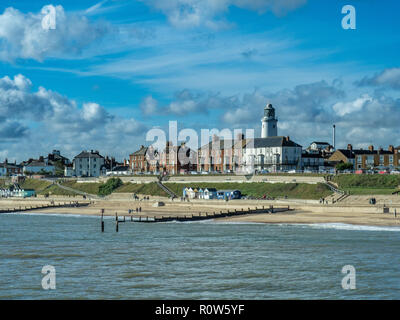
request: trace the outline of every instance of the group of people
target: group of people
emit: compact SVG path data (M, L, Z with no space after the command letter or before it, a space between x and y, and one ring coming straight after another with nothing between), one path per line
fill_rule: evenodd
M144 200L148 200L151 198L149 196L145 196L141 199L135 194L133 194L134 201L135 200L139 200L140 201Z
M136 211L136 213L140 213L142 211L141 208L142 207L139 207L135 209ZM129 209L128 212L128 214L131 214L135 211L133 209Z

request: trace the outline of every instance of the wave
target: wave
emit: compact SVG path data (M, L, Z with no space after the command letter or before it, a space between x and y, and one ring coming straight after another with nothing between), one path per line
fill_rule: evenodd
M254 222L238 221L219 221L216 219L206 219L208 220L183 221L179 221L175 220L164 222L159 222L162 223L169 224L173 223L184 224L209 224L228 225L265 225L265 223Z
M317 229L334 229L339 230L360 231L381 231L400 232L400 227L380 226L355 225L351 224L339 223L316 223L314 224L298 224L296 225L309 227Z

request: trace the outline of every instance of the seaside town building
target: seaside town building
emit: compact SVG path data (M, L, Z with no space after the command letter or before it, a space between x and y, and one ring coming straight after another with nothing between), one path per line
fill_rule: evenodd
M235 172L241 169L243 153L243 148L246 142L243 134L239 134L236 140L230 139L222 139L215 135L212 137L212 141L198 149L197 168L199 172Z
M52 161L47 160L40 156L39 160L35 160L31 161L23 166L23 170L24 174L49 174L54 175L55 173L55 166Z
M301 166L302 146L289 139L290 137L278 136L274 137L246 139L246 144L243 152L244 164L246 168L253 168L258 171L267 170L271 172L291 170L299 170Z
M129 166L130 170L134 173L138 173L149 172L150 170L150 164L146 156L148 149L149 148L142 145L139 150L129 155Z
M0 176L10 176L20 174L22 174L22 166L18 165L15 163L9 163L7 159L4 159L6 160L2 163L0 163Z
M57 162L64 166L67 165L71 164L71 161L67 158L61 155L61 152L58 150L53 150L52 153L48 154L48 156L44 158L45 161L56 162Z
M73 162L73 170L76 176L81 177L97 177L101 175L106 173L104 165L106 159L98 153L100 152L91 150L89 151L82 151L81 153L74 157Z
M179 146L173 146L172 142L167 142L165 148L159 155L159 168L162 173L176 174L181 173L186 173L192 171L196 171L197 167L196 153L188 147L183 143Z
M367 150L359 149L353 149L352 145L348 143L347 149L337 149L332 155L329 159L329 161L337 163L343 162L344 163L352 163L355 170L364 169L370 169L378 167L385 167L390 169L395 168L400 166L400 152L399 154L400 147L394 148L391 144L386 151L382 148L375 150L374 146L370 145Z

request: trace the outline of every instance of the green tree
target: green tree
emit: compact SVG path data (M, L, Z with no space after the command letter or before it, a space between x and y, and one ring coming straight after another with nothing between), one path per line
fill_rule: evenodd
M351 163L343 163L343 162L338 164L337 163L336 168L338 171L351 170L353 169L353 164Z
M102 184L99 188L99 190L98 194L102 196L105 196L111 194L112 192L123 184L122 180L119 178L110 178L112 179L108 179L106 183Z

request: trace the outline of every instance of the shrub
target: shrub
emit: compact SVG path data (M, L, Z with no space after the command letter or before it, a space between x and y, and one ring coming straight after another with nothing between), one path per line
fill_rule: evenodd
M111 194L112 192L123 184L122 180L119 178L110 178L112 179L108 179L107 182L101 185L100 185L98 194L102 196L105 196Z

